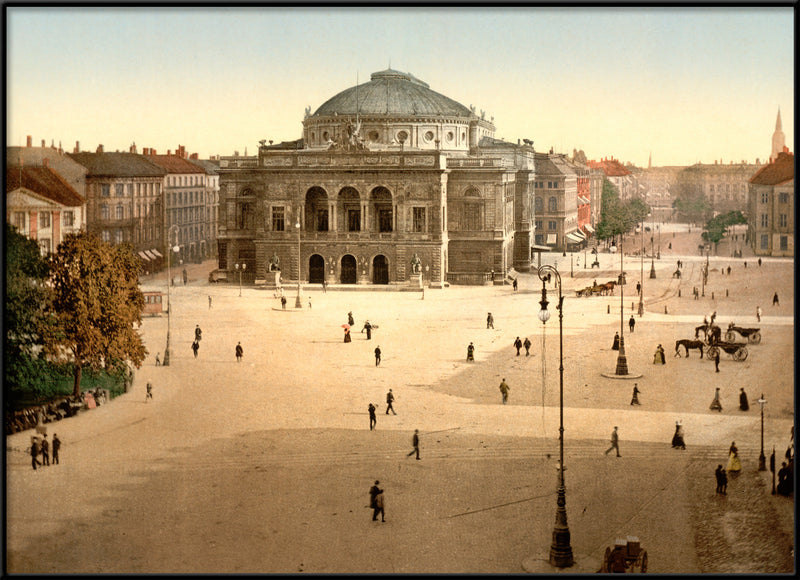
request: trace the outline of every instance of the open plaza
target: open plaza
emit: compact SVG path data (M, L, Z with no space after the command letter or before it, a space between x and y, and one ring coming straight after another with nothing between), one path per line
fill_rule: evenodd
M605 550L619 538L637 537L648 554L648 573L791 573L794 569L794 499L772 494L772 473L757 470L763 422L758 397L764 396L763 447L768 458L774 446L778 467L790 442L794 415L794 263L789 259L728 258L724 244L709 259L709 281L702 285L699 230L664 224L660 259L624 257L627 285L608 296L577 297L575 290L617 279L621 256L600 251L600 268L586 268L586 253L544 254L541 261L560 271L563 297L563 357L559 351L558 286L547 284L550 318L544 326L539 318L542 284L534 270L518 276L519 285L463 286L412 291L402 287L303 287L300 308L294 308L297 286L285 286L288 305L284 311L272 288L207 283L211 262L189 266L189 281L171 288L171 315L145 318L140 329L149 354L130 391L106 405L47 427L63 441L60 465L32 470L28 453L31 431L7 436L7 569L17 573L521 573L524 561L546 560L552 538L558 473L559 365L563 361L566 510L577 571L597 571ZM695 338L695 329L713 311L724 334L728 324L760 328L761 343L747 345L748 357L741 362L722 351L718 367L695 351L675 357L675 340ZM714 468L727 463L730 442L735 441L743 464L742 474L730 477L727 496L715 493ZM372 521L368 490L377 479L385 495L385 522ZM630 378L614 378L618 352L611 349L615 331L623 333ZM683 424L687 450L671 448L676 420ZM621 457L604 453L617 425ZM415 428L420 434L420 462L408 456ZM531 340L530 356L516 355L515 338ZM157 352L163 360L169 324L170 366L154 366ZM348 311L353 313L352 343L342 341ZM198 324L204 333L196 359L190 347ZM393 390L397 415L385 414L387 390ZM369 430L368 403L378 408L376 429ZM666 365L652 364L658 344L666 350ZM738 410L740 388L750 397L750 411ZM142 283L166 288L165 273ZM511 389L504 406L498 386L504 379ZM718 387L723 411L708 409ZM642 275L644 314L634 287ZM368 319L375 327L370 341L360 330ZM469 343L475 345L475 362L465 360ZM630 405L634 385L638 387L640 405ZM677 260L683 260L682 277L673 277ZM244 348L241 363L234 357L237 342ZM153 399L146 402L145 385L153 385ZM373 350L379 345L383 356L377 367ZM486 329L487 313L492 312L495 328Z

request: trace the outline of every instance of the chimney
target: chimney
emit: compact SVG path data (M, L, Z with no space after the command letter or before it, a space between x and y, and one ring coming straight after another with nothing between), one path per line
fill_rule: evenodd
M136 154L137 153L137 149L135 143L135 142L131 145L130 149L130 153Z
M27 147L32 147L32 136L28 135L27 138Z
M194 160L198 160L199 158L198 154L196 153L192 153L189 158Z
M104 152L102 143L97 146L96 153L101 154L105 153Z
M76 141L74 151L74 153L78 153L80 152L79 141Z
M63 150L61 141L60 140L58 150L60 154L63 154Z
M167 155L171 155L172 154L170 149L169 151L168 149L167 154Z
M41 147L44 148L46 147L46 142L43 138L41 141Z
M47 168L48 166L49 168L49 159L47 158L43 158L43 167Z
M149 153L149 154L154 156L157 155L157 151L153 148L150 148Z

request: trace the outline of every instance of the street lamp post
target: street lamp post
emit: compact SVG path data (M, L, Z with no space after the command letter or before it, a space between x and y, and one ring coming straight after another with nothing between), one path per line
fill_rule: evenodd
M301 293L301 241L300 220L298 215L296 224L295 225L298 235L298 275L297 292L296 299L295 308L302 308Z
M167 234L167 245L168 279L167 283L168 293L167 307L168 321L168 325L165 350L163 363L163 366L169 366L170 362L170 341L171 319L171 313L172 309L170 288L172 284L171 269L171 255L173 251L177 252L179 248L177 244L177 236L175 246L173 247L171 238L173 230L179 233L180 227L176 224L169 227Z
M766 464L765 466L766 458L764 452L764 407L767 401L766 401L762 392L761 398L757 402L759 403L761 410L761 446L759 458L758 463L758 471L766 471Z
M236 263L235 266L236 271L239 273L239 282L240 280L239 289L239 297L243 296L242 295L242 277L243 273L246 269L246 263L241 263L243 264ZM241 269L240 271L240 267L241 265Z
M566 568L574 565L574 560L570 540L570 533L567 522L566 503L566 493L564 479L564 460L563 371L563 301L561 281L561 277L557 269L549 264L539 267L537 273L542 283L541 309L538 316L544 325L551 315L547 309L548 304L546 284L554 275L558 288L559 334L559 477L559 485L557 495L557 504L556 519L553 531L549 557L550 565L559 568Z
M620 294L620 335L618 357L616 366L615 375L628 375L628 369L624 346L624 289L625 279L623 258L622 235L620 238L620 248L619 246L621 269L619 278Z
M644 246L644 220L641 226L641 240L640 263L641 267L640 278L639 303L638 312L639 317L643 316L643 268Z

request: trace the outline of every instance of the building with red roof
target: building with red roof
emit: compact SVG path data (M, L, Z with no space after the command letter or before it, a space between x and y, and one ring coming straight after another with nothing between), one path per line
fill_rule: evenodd
M794 156L784 145L783 149L772 162L758 170L750 179L748 192L749 210L748 230L751 246L755 254L761 256L794 256Z

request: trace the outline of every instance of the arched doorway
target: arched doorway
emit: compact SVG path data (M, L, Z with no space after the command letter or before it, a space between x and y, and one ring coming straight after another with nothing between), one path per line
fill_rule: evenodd
M387 258L383 255L378 255L373 260L373 284L389 284L389 271Z
M357 284L357 264L356 260L353 256L348 254L342 257L341 262L341 284Z
M323 283L325 272L325 261L323 257L318 254L313 254L309 260L309 283Z

